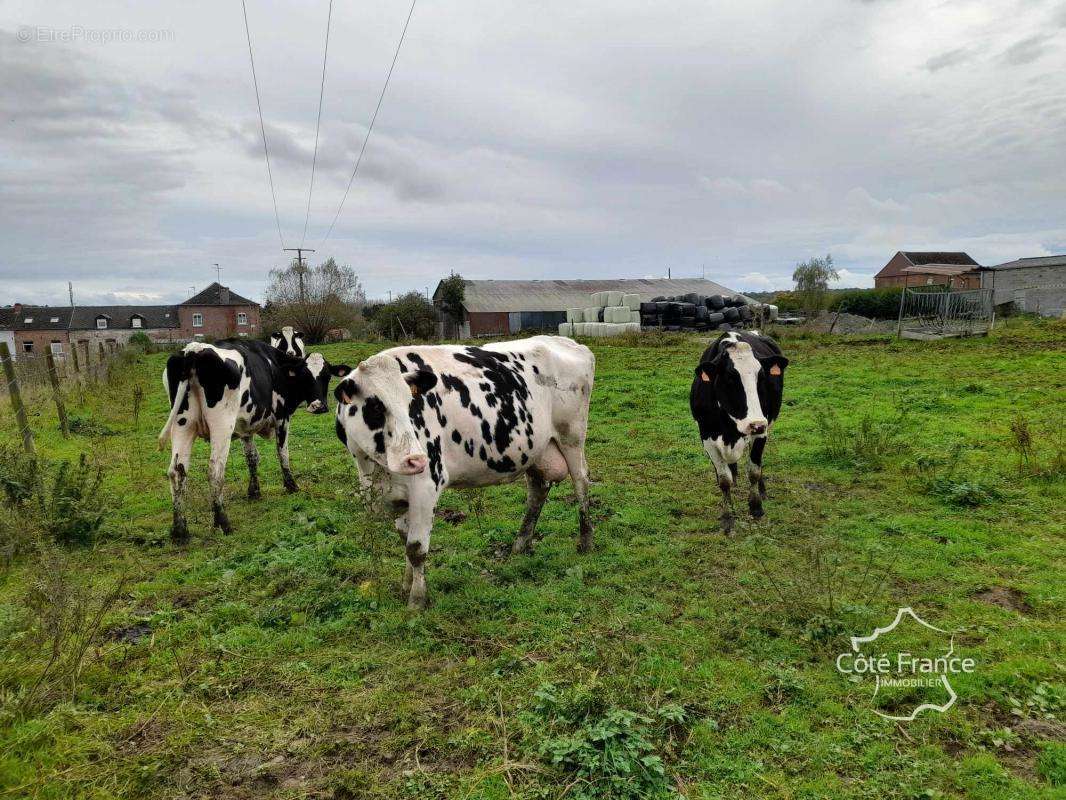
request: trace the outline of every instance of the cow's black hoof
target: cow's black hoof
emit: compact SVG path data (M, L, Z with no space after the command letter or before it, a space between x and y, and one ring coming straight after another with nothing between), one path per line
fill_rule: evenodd
M283 483L286 492L291 494L299 491L299 487L293 479L287 477Z
M224 510L217 508L214 511L214 526L221 530L223 534L228 534L232 533L232 526Z
M261 494L260 486L258 484L254 484L248 486L247 496L249 500L260 500L262 495Z
M515 539L511 551L513 555L520 555L529 553L531 549L531 539L520 537Z
M723 533L728 534L732 532L735 519L733 515L722 515L719 520Z
M189 532L185 520L173 522L170 533L171 541L176 544L186 544L189 540Z
M760 519L765 516L765 512L761 503L751 502L753 503L749 503L749 510L753 519Z
M583 534L579 537L577 545L577 552L580 554L587 554L591 552L593 548L593 541L591 533L587 535Z

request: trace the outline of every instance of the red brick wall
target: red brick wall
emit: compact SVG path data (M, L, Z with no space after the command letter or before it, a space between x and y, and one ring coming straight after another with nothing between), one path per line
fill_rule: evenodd
M59 340L62 344L64 353L69 353L69 339L67 330L44 330L22 331L16 330L14 333L16 356L25 353L24 342L29 341L33 342L33 354L43 354L49 350L51 341Z
M181 338L192 339L199 335L208 338L222 338L246 334L250 339L259 336L261 332L260 309L254 306L180 306L178 310ZM203 327L193 327L193 316L196 312L203 315ZM238 313L247 313L248 319L247 325L238 325Z
M971 289L980 288L980 274L976 272L969 272L954 276L948 276L931 273L905 273L898 275L883 276L875 277L875 287L879 288L888 287L899 287L906 286L911 287L929 285L948 285L954 289Z
M509 330L509 316L507 312L473 312L468 314L471 336L491 334L507 334Z

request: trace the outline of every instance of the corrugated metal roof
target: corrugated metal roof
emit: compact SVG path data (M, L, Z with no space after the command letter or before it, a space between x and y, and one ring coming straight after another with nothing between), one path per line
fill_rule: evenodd
M570 308L589 307L592 292L615 291L638 294L645 303L657 296L670 296L689 293L708 295L718 294L741 297L739 293L707 279L667 279L628 278L593 280L468 280L465 287L464 306L468 312L562 311Z
M998 270L1055 266L1066 266L1066 254L1049 256L1024 258L989 267L986 269Z
M973 267L964 265L936 264L925 264L920 266L905 267L902 271L907 273L918 274L926 273L939 275L954 276L973 271Z

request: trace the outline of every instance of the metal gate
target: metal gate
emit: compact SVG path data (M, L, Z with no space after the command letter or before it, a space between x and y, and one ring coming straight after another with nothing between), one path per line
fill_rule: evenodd
M915 339L937 339L951 337L987 335L994 321L994 312L991 289L953 290L938 286L904 288L901 299L897 333L900 337Z

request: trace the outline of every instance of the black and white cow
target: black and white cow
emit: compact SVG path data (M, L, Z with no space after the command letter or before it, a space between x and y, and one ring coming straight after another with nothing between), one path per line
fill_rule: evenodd
M249 471L248 498L258 500L260 493L257 469L260 458L252 437L275 438L286 490L293 493L298 489L290 469L288 445L290 419L299 406L306 403L308 412L319 414L328 412L327 395L331 376L345 376L351 369L345 365L330 365L320 353L312 353L305 359L285 354L263 342L241 339L228 339L209 344L194 342L168 359L163 379L171 404L170 415L158 438L161 449L169 437L173 454L168 472L173 500L172 539L186 541L188 533L184 510L185 487L193 443L198 436L211 442L210 477L215 525L228 534L232 528L223 507L223 485L231 438L241 438Z
M587 462L584 449L595 365L591 350L565 337L537 336L531 338L476 347L450 346L418 346L391 348L367 359L336 387L336 434L357 462L362 486L373 486L403 514L395 522L406 547L407 563L404 582L409 608L423 608L426 600L425 563L428 552L435 505L445 487L475 487L511 482L525 475L528 491L526 513L513 546L514 553L527 551L550 486L571 476L579 506L580 533L577 548L583 553L591 548L593 530L589 514Z
M304 341L301 333L297 331L291 326L284 326L281 331L270 334L270 345L282 352L301 358L303 358L306 352Z
M766 493L762 470L762 457L771 426L778 416L782 404L784 371L789 362L773 339L752 331L725 333L704 352L696 369L690 393L690 408L698 427L703 446L713 465L722 494L721 526L726 533L731 532L734 520L731 491L737 477L737 464L750 445L749 478L749 511L756 520L764 515L762 503Z

